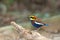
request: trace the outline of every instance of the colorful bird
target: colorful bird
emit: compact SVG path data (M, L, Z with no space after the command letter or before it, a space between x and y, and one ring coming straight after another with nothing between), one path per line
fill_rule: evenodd
M40 19L35 16L30 16L30 20L32 24L36 29L43 28L46 26L48 26L48 24L43 23L41 19Z

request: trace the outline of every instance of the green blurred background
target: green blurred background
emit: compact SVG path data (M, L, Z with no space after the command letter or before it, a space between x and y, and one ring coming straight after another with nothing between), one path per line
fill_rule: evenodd
M13 21L17 21L15 22L19 23L24 26L29 26L30 25L31 27L29 17L30 15L34 15L40 18L44 19L49 18L55 16L60 15L60 0L0 0L0 26L4 26L9 25L10 22Z

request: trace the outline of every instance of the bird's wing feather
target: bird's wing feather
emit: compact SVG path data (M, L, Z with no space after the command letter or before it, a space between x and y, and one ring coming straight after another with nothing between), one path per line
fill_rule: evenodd
M35 22L36 24L41 25L45 25L43 23Z

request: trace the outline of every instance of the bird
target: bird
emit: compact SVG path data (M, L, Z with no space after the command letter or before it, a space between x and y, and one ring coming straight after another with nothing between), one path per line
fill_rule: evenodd
M46 28L44 27L49 25L47 24L42 22L41 18L39 18L35 16L30 16L29 18L31 22L31 24L37 29L35 30L39 30L41 28Z

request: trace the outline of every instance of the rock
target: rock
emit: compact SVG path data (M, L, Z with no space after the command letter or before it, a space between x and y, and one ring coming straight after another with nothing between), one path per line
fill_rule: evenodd
M60 40L60 37L54 37L54 39L52 40Z
M27 40L52 40L48 38L43 36L39 33L35 31L32 31L24 29L22 26L20 26L14 22L11 22L11 23L16 29L20 34L21 36Z

